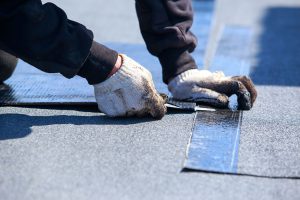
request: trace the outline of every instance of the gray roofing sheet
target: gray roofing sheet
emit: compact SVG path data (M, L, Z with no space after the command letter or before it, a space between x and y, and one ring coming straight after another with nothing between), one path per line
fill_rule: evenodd
M290 179L276 179L203 173L180 173L194 115L190 113L170 113L160 121L153 121L149 119L110 119L98 113L96 107L64 106L66 107L0 107L0 130L1 134L0 149L0 189L1 199L152 199L299 199L300 193L300 180ZM290 64L284 65L292 68L295 73L282 71L278 73L269 66L269 72L260 77L259 73L254 76L257 83L259 78L280 77L279 83L290 80L290 84L279 84L269 81L258 87L259 94L255 107L250 112L244 112L239 157L239 170L253 170L259 173L283 173L287 170L298 174L299 162L299 85L296 78L300 68L289 60ZM109 15L113 24L118 21L114 14L118 12L127 17L129 23L134 28L125 31L125 36L121 38L124 42L135 41L140 41L140 36L136 36L138 30L134 12L134 1L130 3L116 0L106 1L89 1L57 1L58 5L64 7L73 19L77 19L94 28L96 37L103 35L104 40L112 39L119 40L121 33L112 26L111 31L115 31L115 35L104 33L98 29L101 25L105 26L108 20L99 20L102 16ZM298 1L287 0L250 1L230 0L230 2L221 0L217 3L223 6L224 17L217 19L229 22L229 16L233 16L234 20L252 20L254 24L259 24L253 16L258 14L268 6L296 6ZM107 6L113 6L116 12L107 11ZM98 12L101 4L104 12ZM121 22L119 28L125 27ZM81 8L80 12L74 8ZM84 12L90 11L89 15Z

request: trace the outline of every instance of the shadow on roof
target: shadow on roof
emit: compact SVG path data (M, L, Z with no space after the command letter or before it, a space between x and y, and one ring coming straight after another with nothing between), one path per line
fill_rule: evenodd
M254 81L257 85L267 85L290 86L300 86L300 14L300 7L273 7L268 9L267 9L261 23L263 28L259 41L260 49L256 57L256 64L253 69L251 76Z

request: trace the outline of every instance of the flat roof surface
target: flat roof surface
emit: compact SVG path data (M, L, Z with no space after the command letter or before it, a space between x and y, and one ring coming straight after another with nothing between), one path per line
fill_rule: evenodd
M111 119L98 112L95 106L45 106L41 107L0 107L0 133L5 133L0 140L0 199L165 199L300 199L300 179L278 179L196 172L182 173L181 171L195 113L170 112L162 120L156 121L147 118ZM300 89L299 76L300 70L299 41L299 26L294 22L300 11L300 2L296 0L267 0L263 1L219 0L216 6L216 19L210 41L210 47L206 55L206 63L210 62L218 33L224 24L245 25L251 27L255 30L252 57L252 77L257 86L259 96L253 110L243 113L238 169L245 172L253 171L263 175L274 175L283 176L288 173L299 177L300 169ZM85 24L95 32L95 39L101 42L120 42L134 44L143 44L134 10L134 1L100 0L78 1L53 1L65 9L70 18ZM288 16L286 23L281 16ZM286 29L281 28L287 24Z

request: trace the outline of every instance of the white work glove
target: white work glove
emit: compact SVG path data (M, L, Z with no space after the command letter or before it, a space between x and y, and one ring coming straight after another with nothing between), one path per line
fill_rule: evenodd
M243 76L226 77L222 72L217 72L213 73L207 70L192 69L184 72L180 74L171 80L168 85L168 89L172 94L174 98L181 100L185 100L199 102L208 104L214 106L223 108L228 107L229 99L228 97L232 95L232 94L236 94L238 99L238 109L243 110L248 110L252 107L257 95L257 93L253 83L249 77Z
M120 55L122 58L122 64L119 70L109 78L103 82L95 85L94 86L95 97L98 105L99 110L111 117L135 116L142 117L150 114L153 118L161 119L166 112L165 102L162 97L158 94L156 90L153 82L151 73L149 71L133 60L125 55Z

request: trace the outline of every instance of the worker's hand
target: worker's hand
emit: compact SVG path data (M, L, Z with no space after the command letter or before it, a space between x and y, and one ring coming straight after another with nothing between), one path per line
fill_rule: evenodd
M238 109L243 110L248 110L252 107L255 100L257 96L257 93L253 83L249 77L243 76L226 77L222 72L218 72L212 73L206 70L191 69L180 74L169 82L168 87L174 98L181 100L186 100L205 103L214 106L223 108L228 107L229 99L228 97L232 95L232 94L236 94L238 99Z
M153 118L161 119L166 112L166 108L164 104L165 103L161 96L157 92L153 82L151 73L146 69L136 62L125 55L120 55L122 59L122 64L119 70L116 72L109 78L103 82L98 84L94 85L95 96L98 104L98 108L103 112L109 116L113 117L132 116L136 116L140 117L145 116L150 114Z

